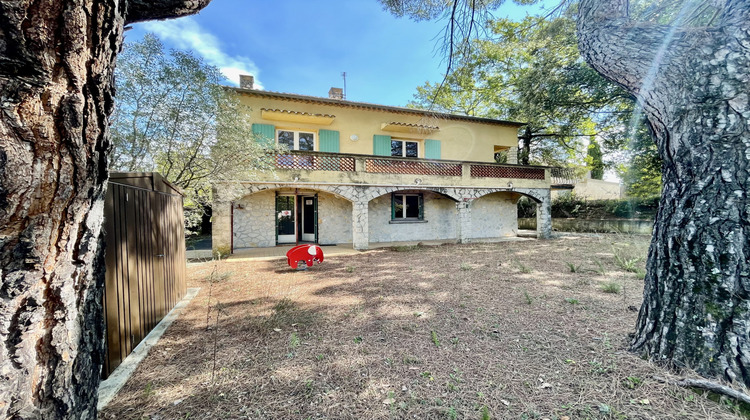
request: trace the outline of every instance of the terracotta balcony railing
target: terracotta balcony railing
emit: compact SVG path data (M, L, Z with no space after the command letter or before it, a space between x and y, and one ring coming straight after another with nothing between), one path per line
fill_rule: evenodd
M434 160L366 155L314 152L291 151L285 154L269 154L267 163L278 170L306 171L315 181L330 182L343 181L342 176L353 182L396 182L388 178L409 179L411 183L415 179L407 177L413 175L422 176L421 181L449 182L456 185L476 183L482 184L495 183L499 180L505 179L537 181L550 184L550 167L444 160ZM330 173L335 172L342 173L341 176L330 175L311 176L318 171Z

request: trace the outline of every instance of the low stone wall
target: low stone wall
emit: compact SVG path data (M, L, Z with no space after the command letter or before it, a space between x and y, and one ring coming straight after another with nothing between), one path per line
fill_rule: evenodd
M567 218L552 218L552 230L562 232L583 232L606 233L614 232L619 233L648 234L652 234L653 221L647 220L623 219L606 219L600 220ZM518 225L519 229L536 229L536 218L518 218Z

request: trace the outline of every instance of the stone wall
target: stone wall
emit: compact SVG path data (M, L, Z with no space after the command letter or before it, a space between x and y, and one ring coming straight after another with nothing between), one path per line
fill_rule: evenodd
M244 197L235 203L234 216L234 249L254 247L272 247L276 245L275 228L275 199L276 193L273 191L263 191Z
M509 193L504 193L500 192L486 195L473 201L471 205L471 234L470 238L474 239L487 238L496 238L517 235L517 216L516 199Z
M234 249L257 247L272 247L276 245L275 227L275 201L276 191L265 190L244 197L235 202L234 217ZM328 193L318 192L318 222L319 244L352 243L351 223L352 209L351 203ZM316 194L305 190L304 194ZM294 190L281 190L288 193Z
M457 239L457 231L456 224L457 218L456 201L439 194L430 192L423 192L424 202L424 221L411 223L391 223L391 194L386 194L376 198L369 202L368 210L369 218L369 243L385 242Z
M319 220L318 232L319 236L318 243L322 245L344 243L352 243L352 203L328 193L320 192L318 195L318 222Z

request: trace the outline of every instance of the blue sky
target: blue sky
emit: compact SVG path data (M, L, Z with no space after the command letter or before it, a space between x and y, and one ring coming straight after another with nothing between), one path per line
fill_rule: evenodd
M415 22L407 18L397 18L386 12L377 0L285 0L271 1L215 0L197 15L175 20L137 24L126 35L126 41L139 40L146 32L153 32L170 48L189 50L209 63L220 68L232 83L238 84L238 74L253 74L256 79L256 86L267 90L315 96L326 96L330 87L343 87L342 72L347 72L346 91L348 100L398 106L403 106L410 100L417 87L427 81L441 80L446 64L439 48L444 28L443 21ZM539 8L519 7L508 2L494 16L520 19L528 13L536 13Z

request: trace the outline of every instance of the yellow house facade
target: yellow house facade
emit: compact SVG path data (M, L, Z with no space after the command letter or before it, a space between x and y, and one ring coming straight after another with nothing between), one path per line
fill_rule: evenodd
M516 201L524 194L539 204L539 237L549 236L550 168L516 165L517 131L522 123L448 114L344 100L341 89L332 88L327 98L254 90L250 76L243 76L237 92L242 103L250 109L256 141L287 150L270 157L274 172L251 182L219 183L214 186L213 248L225 252L236 249L300 243L339 244L351 243L355 249L367 249L370 243L427 240L466 242L514 236L517 232ZM495 163L501 155L506 163Z

